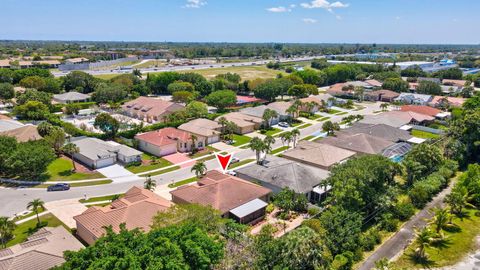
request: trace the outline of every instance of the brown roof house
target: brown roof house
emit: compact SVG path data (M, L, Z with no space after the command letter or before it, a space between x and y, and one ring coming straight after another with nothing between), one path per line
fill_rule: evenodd
M208 205L220 211L223 216L231 218L243 224L254 223L262 220L265 215L265 209L267 205L268 197L272 190L239 178L221 173L217 171L210 171L194 185L188 185L180 187L170 192L172 196L172 201L177 204L187 204L194 203L202 205Z
M390 111L374 115L368 115L363 119L358 122L368 124L385 124L394 127L399 128L405 125L412 124L422 124L427 123L434 120L434 117L409 111L405 112L401 111Z
M54 227L46 227L42 228L27 238L28 239L24 242L5 249L0 249L0 270L47 270L63 264L65 261L63 254L66 250L73 251L77 251L85 247L77 240L77 239L62 226Z
M125 114L143 121L150 122L150 123L164 121L164 118L174 112L179 111L185 109L182 105L156 98L148 97L140 97L122 105L122 109Z
M263 186L270 189L276 194L285 188L289 188L299 194L304 194L310 202L314 203L320 201L322 194L324 194L323 188L319 187L321 182L322 182L328 177L329 172L326 170L314 167L287 159L274 156L267 156L266 160L260 165L256 163L236 170L237 176L241 178L255 183L259 183Z
M420 114L427 115L433 117L442 112L441 110L429 106L421 105L405 105L401 106L400 110L406 112L414 112Z
M42 138L39 134L36 126L27 124L17 128L8 130L1 132L0 131L0 136L2 136L15 137L18 142L23 142L34 141L42 139Z
M215 143L220 141L221 125L218 123L209 119L199 118L200 119L195 119L183 124L178 127L178 129L188 132L196 136L198 141L203 141L204 146Z
M396 143L377 137L366 134L361 133L349 136L347 135L344 136L337 133L338 137L328 137L323 139L318 143L325 144L334 146L356 152L361 155L364 154L379 154L383 152L383 150L395 144Z
M345 149L326 144L322 144L314 142L308 141L300 141L295 148L289 150L283 153L281 157L291 160L306 164L326 170L330 169L335 165L341 163L354 156L357 153Z
M190 133L172 127L168 127L159 130L138 134L134 137L138 142L138 146L141 151L147 152L153 155L160 157L178 152L187 152L192 150L193 141ZM197 149L201 149L205 146L203 140L196 140L195 143Z
M91 245L99 238L104 235L106 226L112 226L113 232L119 232L120 228L119 225L125 223L127 230L138 228L146 232L150 230L153 217L159 212L164 211L169 208L173 203L157 195L151 191L138 187L133 187L126 192L124 196L117 200L113 201L110 205L102 207L92 206L81 214L74 217L77 227L77 235L87 243Z
M262 118L248 115L238 112L233 112L220 116L214 120L218 122L221 117L223 117L228 121L235 123L238 127L237 133L242 134L250 133L254 131L255 130L260 128L264 121Z
M375 90L377 91L366 92L365 95L365 99L371 101L372 101L393 102L395 98L399 97L400 95L399 93L389 90Z

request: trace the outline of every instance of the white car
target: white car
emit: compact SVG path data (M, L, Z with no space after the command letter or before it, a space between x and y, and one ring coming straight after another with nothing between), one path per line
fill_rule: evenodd
M234 171L228 171L226 172L228 175L235 176L238 174Z

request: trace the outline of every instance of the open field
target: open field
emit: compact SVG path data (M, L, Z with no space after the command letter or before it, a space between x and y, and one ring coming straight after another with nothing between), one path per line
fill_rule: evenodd
M230 72L231 73L235 73L239 74L242 80L250 80L254 79L259 78L267 79L276 77L278 73L286 74L281 71L270 69L264 66L240 66L238 67L234 67L216 68L197 70L190 70L178 71L181 73L192 72L200 74L204 76L208 79L212 79L217 75L226 73Z

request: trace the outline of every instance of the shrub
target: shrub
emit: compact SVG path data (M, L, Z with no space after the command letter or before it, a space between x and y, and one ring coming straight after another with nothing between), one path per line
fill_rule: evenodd
M309 216L315 216L319 214L320 213L320 209L316 207L309 207L307 211Z
M415 206L410 202L399 202L394 206L393 211L395 217L402 221L406 221L407 220L412 216L414 215L415 211Z
M393 214L389 213L384 213L381 218L380 227L384 230L388 231L389 232L394 232L396 231L398 226L399 220L393 217Z
M271 204L268 204L265 211L267 212L265 213L269 213L273 212L273 211L275 208L274 204L270 203Z
M360 239L361 245L364 251L370 251L374 249L375 245L381 243L381 236L377 228L372 228L366 232L361 235Z

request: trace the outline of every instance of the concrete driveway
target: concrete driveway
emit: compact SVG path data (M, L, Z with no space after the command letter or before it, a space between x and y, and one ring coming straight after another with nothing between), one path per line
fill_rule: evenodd
M76 228L76 223L73 217L82 213L88 208L81 203L80 203L78 199L68 199L66 200L54 201L45 203L45 207L54 215L66 225L70 228Z
M166 160L169 161L174 164L179 164L181 168L189 167L190 166L194 164L195 162L184 153L176 153L162 157Z
M115 165L110 166L99 169L96 170L105 176L105 177L110 179L114 182L124 182L135 181L140 179L140 177L127 170L123 167L119 165L115 164Z

